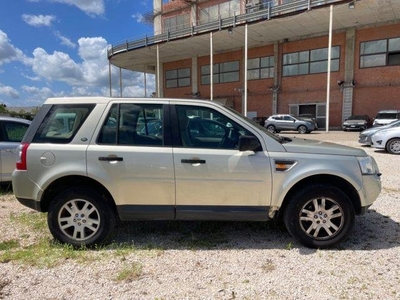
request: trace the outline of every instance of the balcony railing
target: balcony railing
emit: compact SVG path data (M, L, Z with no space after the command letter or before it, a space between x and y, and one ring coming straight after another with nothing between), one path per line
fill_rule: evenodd
M242 24L254 22L263 19L269 19L307 10L325 5L333 4L339 2L343 2L343 0L299 0L288 3L274 6L269 2L265 5L247 8L245 13L224 18L220 18L217 20L202 24L180 29L170 30L164 33L150 36L146 36L143 38L131 41L127 40L123 43L113 46L108 49L108 58L116 54L133 50L181 38L193 36L202 33L225 29L237 26Z

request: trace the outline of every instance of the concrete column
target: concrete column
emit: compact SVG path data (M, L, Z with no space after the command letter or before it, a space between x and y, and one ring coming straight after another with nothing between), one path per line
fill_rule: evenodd
M163 33L162 32L162 20L161 16L162 10L162 0L153 0L153 4L154 26L154 33L155 35Z
M198 66L198 60L197 56L193 57L192 56L192 61L191 78L192 91L193 95L194 95L198 93L198 74L197 70Z
M281 55L279 53L279 44L278 42L274 42L274 85L272 88L272 114L277 114L278 112L278 94L280 78L279 79L280 73L279 71L280 67L280 59Z
M196 3L192 3L191 8L191 12L190 16L191 20L191 24L192 26L196 26L197 24L197 5Z
M354 71L355 59L354 61L355 53L355 28L349 28L346 32L346 39L345 58L344 56L345 62L344 83L342 86L343 98L343 102L342 121L343 121L352 115L353 92L354 86L353 82L354 78Z

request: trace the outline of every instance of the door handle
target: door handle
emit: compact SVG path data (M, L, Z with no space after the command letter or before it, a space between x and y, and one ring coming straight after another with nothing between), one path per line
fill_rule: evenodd
M99 157L98 160L101 161L123 161L123 157L112 156L110 157Z
M181 163L192 164L205 164L206 162L206 160L196 159L183 159L182 158Z

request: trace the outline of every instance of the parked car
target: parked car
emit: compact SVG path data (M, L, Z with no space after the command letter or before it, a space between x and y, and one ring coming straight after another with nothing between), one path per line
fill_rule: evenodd
M282 220L291 235L298 241L308 247L321 248L331 247L345 240L350 234L356 215L362 214L377 198L381 189L380 173L376 161L363 150L321 141L282 137L273 134L233 110L218 103L204 100L104 98L49 98L40 109L19 147L19 156L13 175L13 188L16 198L24 205L47 214L48 226L55 239L76 247L97 245L105 241L119 220L230 220L253 221ZM157 115L162 121L162 133L157 136L136 129L142 115ZM75 115L70 131L49 134L53 120L66 113Z
M316 125L311 121L307 121L298 119L291 115L287 114L279 114L277 115L273 115L268 118L265 122L264 126L269 132L274 133L278 133L281 131L297 131L302 134L311 132L317 129Z
M399 127L400 125L400 119L399 121L395 121L386 125L385 125L378 127L372 127L362 131L359 136L359 140L358 142L365 145L371 145L372 141L371 139L372 135L381 130L394 127Z
M17 149L25 133L31 122L27 120L18 118L10 117L0 116L0 169L1 173L0 182L2 183L7 182L11 182L11 178L12 173L15 168L16 157L17 153Z
M400 110L382 110L380 111L379 111L373 122L373 126L381 126L386 125L394 121L400 120Z
M393 128L389 128L381 130L372 135L372 147L374 147L378 149L384 149L388 152L392 154L395 154L399 155L400 153L400 127L391 127Z
M343 122L342 127L343 131L354 130L364 130L372 126L372 122L368 115L352 115L347 119Z
M314 123L316 128L315 130L319 129L318 128L318 124L317 120L313 114L299 114L296 118L300 120L310 121Z

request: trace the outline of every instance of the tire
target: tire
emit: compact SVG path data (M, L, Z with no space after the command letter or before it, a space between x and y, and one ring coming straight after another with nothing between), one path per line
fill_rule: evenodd
M299 130L297 131L301 134L303 134L307 133L307 127L303 125L300 125L297 130Z
M111 205L109 200L97 191L91 188L81 187L75 187L67 190L57 195L50 205L48 216L48 225L51 233L55 239L62 243L72 244L75 248L84 246L89 247L100 244L105 240L116 224L116 213L114 207Z
M268 125L266 128L268 131L274 134L276 133L276 129L274 125Z
M387 152L392 153L390 154L395 154L399 155L400 153L400 138L393 138L387 142L386 147Z
M354 208L348 196L339 189L333 186L321 184L309 186L305 189L297 193L290 199L283 216L285 225L290 234L299 242L307 247L314 248L329 248L334 246L347 239L354 225L355 215Z

